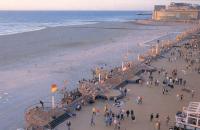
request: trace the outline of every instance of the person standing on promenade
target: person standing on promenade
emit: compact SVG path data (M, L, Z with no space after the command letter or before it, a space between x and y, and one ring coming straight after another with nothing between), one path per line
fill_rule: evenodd
M185 88L186 82L186 80L183 81L183 85Z
M71 130L71 123L68 119L66 126L67 124L68 130Z
M194 90L192 90L191 93L192 98L193 98L195 94Z
M132 121L135 121L135 115L134 114L132 115L131 116Z
M124 113L122 111L120 114L120 120L124 120Z
M96 108L94 106L92 109L92 114L95 115L96 115Z
M180 101L180 95L178 93L176 96L178 101Z
M149 87L149 81L146 82L147 87Z
M125 88L124 91L124 96L128 95L127 94L127 88Z
M117 129L120 130L121 126L121 124L119 120L117 124Z
M118 120L117 122L116 116L113 121L114 125L114 130L117 130L118 124Z
M166 117L166 125L169 125L170 118L169 115Z
M131 118L134 114L134 110L132 108L131 113Z
M163 87L162 92L163 96L165 93L165 88Z
M158 121L159 118L159 113L157 113L155 117Z
M113 125L112 124L113 119L112 115L109 115L109 126Z
M110 119L108 115L106 115L105 120L106 126L108 126L109 125L109 121Z
M157 121L155 124L155 126L156 130L160 130L161 125L160 121Z
M91 126L95 126L94 115L93 113L91 119L90 124Z
M152 122L154 117L153 114L153 112L150 116L150 121Z
M183 98L183 94L180 95L180 99L182 102Z
M179 80L181 86L183 83L183 79L181 78Z
M108 107L107 103L104 107L104 114L105 116L108 112Z
M126 111L127 119L129 117L130 111L128 110Z

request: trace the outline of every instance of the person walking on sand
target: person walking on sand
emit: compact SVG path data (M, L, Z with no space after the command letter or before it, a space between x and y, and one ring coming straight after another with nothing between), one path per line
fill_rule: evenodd
M150 116L150 121L152 122L154 117L153 114L153 112Z

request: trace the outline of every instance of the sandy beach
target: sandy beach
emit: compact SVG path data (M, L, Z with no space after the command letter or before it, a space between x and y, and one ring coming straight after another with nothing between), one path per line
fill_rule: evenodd
M194 26L193 24L179 23L159 23L127 22L123 23L117 22L107 22L95 24L78 26L58 27L12 35L0 36L0 74L1 76L0 81L1 85L0 92L0 112L1 122L0 129L5 130L13 130L24 126L23 118L25 109L32 104L36 103L40 100L51 101L50 89L51 83L57 83L60 90L64 85L64 80L68 80L67 87L68 89L72 89L76 88L77 82L83 78L91 78L91 69L99 66L103 66L110 68L120 65L126 52L129 51L129 60L133 60L137 58L137 54L141 54L148 50L150 44L155 44L157 39L173 39L176 34ZM140 107L147 109L145 105L145 102L151 107L150 110L160 111L160 113L164 113L168 108L162 104L163 109L156 110L155 106L165 102L175 105L169 114L172 118L177 109L181 109L182 105L187 105L189 99L177 104L174 98L175 95L178 90L172 92L170 97L165 96L161 96L161 89L150 88L140 89L136 86L128 86L130 89L130 94L142 94L146 100L142 106L137 106L133 103L126 107L134 107L136 112L137 122L146 120L148 122L148 117L145 113L140 115ZM191 86L196 88L195 84L198 84L199 75L190 76L188 73L187 78L191 79ZM161 60L163 61L152 63L156 66L164 65L168 70L173 64L166 63L166 59ZM83 112L79 116L83 117L78 120L72 122L75 124L88 115ZM142 124L132 125L138 130ZM83 109L84 112L89 112L90 107ZM60 125L59 129L64 129L64 125ZM87 124L88 120L84 120L83 124ZM125 126L130 126L132 127L131 122ZM193 99L199 101L198 96ZM79 130L78 126L73 129ZM132 102L132 100L128 100L128 102ZM155 103L151 101L155 99ZM149 127L150 124L145 123ZM91 129L88 125L88 130ZM101 129L101 127L96 129Z

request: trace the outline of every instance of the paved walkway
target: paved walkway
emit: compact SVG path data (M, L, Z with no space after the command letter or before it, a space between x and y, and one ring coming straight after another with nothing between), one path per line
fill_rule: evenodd
M195 90L195 96L196 97L192 98L190 93L184 92L181 90L181 86L175 86L175 88L170 90L167 95L162 95L162 86L156 86L152 85L151 87L147 87L146 84L141 86L136 84L131 84L127 85L128 91L128 96L122 100L125 103L122 106L123 109L128 110L133 109L136 117L136 121L134 122L130 119L125 118L125 120L121 122L121 130L155 130L155 120L152 122L149 121L151 113L159 113L160 115L161 126L161 130L167 130L169 129L165 122L167 116L169 115L171 119L170 123L172 124L175 120L175 114L178 110L182 110L182 106L188 106L189 101L200 101L200 87L198 86L200 83L200 75L193 71L186 71L186 75L181 71L184 70L186 65L185 61L183 59L179 59L174 62L168 62L168 58L165 58L154 62L153 61L152 65L159 68L163 67L165 69L170 72L174 69L178 69L178 76L182 78L188 80L186 85ZM77 112L77 116L70 119L72 123L72 130L113 130L115 126L106 127L105 125L103 113L104 107L107 101L101 101L83 108L80 112ZM95 107L100 110L100 114L95 117L95 121L96 125L92 127L90 125L90 121L92 113L92 108ZM139 105L136 103L136 99L137 95L143 97L143 104ZM162 82L164 76L160 75L156 71L153 76L158 79ZM66 121L56 128L58 130L66 130ZM176 95L179 94L184 94L183 101L178 101ZM113 109L117 110L117 108L113 107L111 102L110 104ZM145 77L148 76L146 73Z

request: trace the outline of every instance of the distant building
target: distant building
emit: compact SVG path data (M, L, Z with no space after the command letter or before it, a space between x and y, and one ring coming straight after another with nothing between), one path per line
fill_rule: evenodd
M170 21L185 21L196 20L200 20L200 5L194 5L186 3L176 3L172 2L171 4L167 6L163 5L155 5L152 17L153 20L157 20Z

